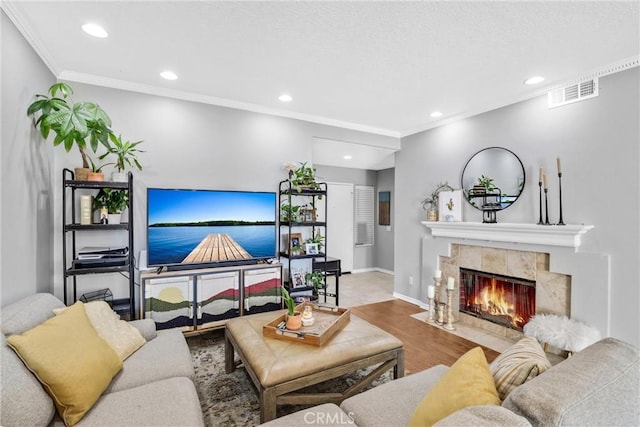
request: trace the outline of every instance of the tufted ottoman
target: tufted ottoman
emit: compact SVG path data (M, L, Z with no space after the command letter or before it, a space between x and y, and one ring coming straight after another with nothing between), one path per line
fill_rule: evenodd
M234 353L238 355L258 391L260 403L260 417L262 423L276 418L276 405L294 404L311 405L323 403L332 403L339 404L345 399L356 394L389 369L393 368L394 379L404 376L404 351L402 342L386 332L353 315L346 326L321 347L264 337L262 327L278 316L281 312L270 312L237 318L227 322L225 332L225 367L228 374L236 368ZM332 379L373 365L379 365L373 371L358 382L342 392L304 394L297 391L308 386Z

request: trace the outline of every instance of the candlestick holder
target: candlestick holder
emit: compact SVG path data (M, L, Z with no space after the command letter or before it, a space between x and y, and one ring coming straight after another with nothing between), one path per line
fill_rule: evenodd
M447 295L447 320L446 324L443 325L443 328L449 330L455 330L455 327L453 325L453 317L452 310L453 294L454 290L452 289L448 289L447 287L446 291Z
M542 187L542 183L543 182L539 181L539 220L537 224L539 225L543 225L542 205L543 205L542 195L543 193Z
M562 190L561 183L562 173L560 172L558 173L559 183L559 221L557 225L566 225L563 221L563 217L562 198Z
M545 220L544 225L551 225L550 221L549 223L548 204L548 189L546 188L544 189L545 207Z
M429 305L428 316L426 320L429 323L435 323L434 312L435 314L434 302L434 298L428 298Z
M435 286L434 306L435 312L435 323L442 325L443 321L443 315L444 315L442 307L440 307L440 292L442 277L437 277L439 278L434 278Z

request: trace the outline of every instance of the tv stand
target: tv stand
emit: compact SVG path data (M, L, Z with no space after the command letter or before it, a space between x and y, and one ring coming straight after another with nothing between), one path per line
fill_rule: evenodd
M186 333L224 327L227 320L236 317L257 313L282 309L281 287L282 265L278 263L269 264L253 261L250 263L219 266L209 268L177 265L161 267L159 272L154 268L141 274L140 300L143 301L140 316L153 319L158 329L179 328Z
M254 259L245 259L241 260L226 261L222 263L213 263L191 264L177 264L167 265L159 268L163 269L162 270L170 272L175 271L187 271L203 269L217 268L233 266L254 265L258 265L260 260Z

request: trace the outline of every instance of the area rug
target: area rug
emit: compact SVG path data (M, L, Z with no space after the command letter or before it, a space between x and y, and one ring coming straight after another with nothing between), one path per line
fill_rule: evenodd
M224 359L224 335L223 330L216 330L204 334L188 337L187 342L190 349L195 370L196 384L206 426L255 426L260 424L260 414L257 393L246 371L241 367L229 374L225 374ZM342 377L309 387L304 390L320 392L342 391L369 373L375 367L370 367ZM277 411L278 417L306 408L306 406L293 405L289 406L278 406ZM392 376L391 371L387 371L383 376L373 382L372 387L391 380Z

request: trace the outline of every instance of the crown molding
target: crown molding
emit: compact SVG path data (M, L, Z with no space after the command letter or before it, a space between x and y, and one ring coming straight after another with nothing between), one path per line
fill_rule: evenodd
M390 130L318 116L305 114L258 105L205 95L137 83L100 76L70 71L62 71L57 78L62 80L118 89L147 94L166 97L201 103L271 115L294 119L331 126L390 137L400 138L400 133Z
M632 68L640 66L640 56L637 55L629 57L610 63L574 77L565 79L548 84L526 94L518 96L507 97L487 103L482 104L475 108L446 118L435 122L412 128L399 132L402 138L432 129L450 124L454 122L514 104L541 96L546 96L548 92L552 90L596 77L601 77L623 71Z
M14 2L0 1L0 7L7 15L18 30L51 72L54 76L58 77L59 69L55 61L43 44L34 34L29 31L29 26L24 23L17 12L15 8Z

